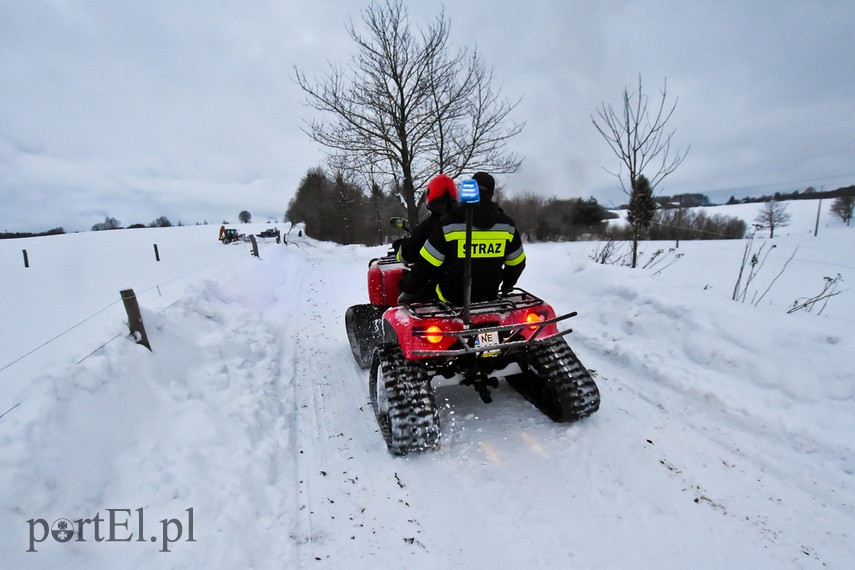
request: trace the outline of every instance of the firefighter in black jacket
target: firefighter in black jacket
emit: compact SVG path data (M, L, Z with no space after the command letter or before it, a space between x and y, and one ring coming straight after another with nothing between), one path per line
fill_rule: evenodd
M425 203L430 215L415 228L410 236L395 243L394 246L397 251L396 256L398 260L408 263L414 263L419 259L421 249L431 233L439 225L441 216L458 204L458 191L454 182L448 175L441 174L428 181L425 192Z
M485 172L478 172L472 177L479 183L480 201L474 210L472 237L472 283L471 302L487 301L497 299L500 289L506 293L514 287L525 266L525 255L522 242L514 223L492 200L495 184L493 177ZM442 301L458 305L463 302L463 286L466 228L464 207L458 206L442 216L438 227L433 230L421 250L419 258L411 272L402 283L401 303L420 300L425 286L432 281L436 283L435 296Z

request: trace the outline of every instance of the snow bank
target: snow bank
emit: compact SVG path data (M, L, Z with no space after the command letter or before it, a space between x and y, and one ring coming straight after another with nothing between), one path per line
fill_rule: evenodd
M847 280L855 267L851 229L830 225L817 239L805 232L779 238L747 297L763 293L798 246L797 253L758 306L730 300L745 242L695 242L642 244L644 262L660 249L662 262L641 270L592 263L596 243L528 244L528 267L519 284L549 300L559 312L578 311L568 340L584 364L594 371L602 393L602 410L576 425L555 425L502 383L488 406L469 387L438 387L442 441L438 452L398 459L387 454L367 400L367 373L354 365L342 324L345 307L366 301L366 262L385 248L341 247L306 239L261 243L261 259L249 257L247 244L220 245L214 227L111 232L0 242L4 292L1 366L111 303L122 287L137 290L153 353L127 339L121 305L103 311L0 373L0 514L3 561L14 567L68 566L348 567L846 567L854 556L855 380L851 367L855 302ZM786 313L794 298L816 291L824 275L843 273L843 292L830 300L824 313ZM84 541L60 542L42 532L60 519L83 520ZM134 536L130 542L96 541L93 517L102 516L101 533L108 536L110 508L116 520L115 538ZM31 273L16 267L23 246L31 252ZM163 260L155 262L152 243L158 243Z

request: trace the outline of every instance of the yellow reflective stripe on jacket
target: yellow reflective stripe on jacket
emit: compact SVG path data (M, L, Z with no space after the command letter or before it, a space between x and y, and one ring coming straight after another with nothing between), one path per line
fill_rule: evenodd
M429 263L435 267L439 267L443 262L446 256L440 252L428 241L427 241L420 251L420 255Z
M525 259L525 253L521 247L518 250L505 259L505 264L509 266L515 266L521 264Z
M497 240L502 240L511 241L514 237L513 233L502 229L480 230L472 228L472 241ZM454 230L444 234L445 239L447 242L454 241L465 241L466 237L466 233L465 230Z
M438 283L435 289L438 299L443 302L447 302L446 298L443 295L439 284Z

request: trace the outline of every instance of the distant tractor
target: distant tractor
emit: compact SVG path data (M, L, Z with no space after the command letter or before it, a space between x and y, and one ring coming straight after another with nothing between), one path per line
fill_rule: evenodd
M228 244L240 240L242 236L238 233L237 229L230 228L226 228L223 226L221 226L219 234L219 240L224 244Z

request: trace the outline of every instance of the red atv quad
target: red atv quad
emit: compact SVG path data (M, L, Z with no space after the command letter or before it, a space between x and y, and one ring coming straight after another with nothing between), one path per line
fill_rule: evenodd
M474 386L484 402L491 402L490 388L497 388L501 377L555 422L573 422L597 411L600 403L599 391L593 379L562 337L572 330L558 330L557 323L575 316L575 312L557 316L552 307L539 298L519 288L493 301L454 306L438 301L397 305L399 282L405 269L391 249L386 257L370 260L368 276L369 304L350 306L345 315L346 329L354 356L360 367L369 369L369 396L382 433L390 452L399 455L438 447L440 435L439 417L431 381L437 377L460 378L460 384ZM402 227L402 220L394 219L393 226ZM465 286L472 286L467 274Z

